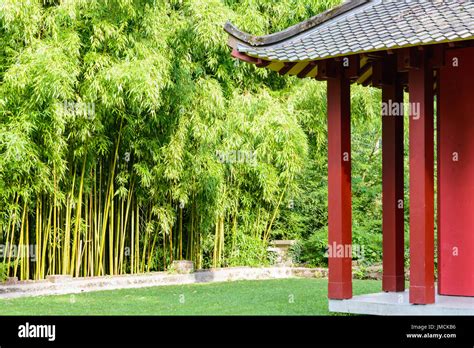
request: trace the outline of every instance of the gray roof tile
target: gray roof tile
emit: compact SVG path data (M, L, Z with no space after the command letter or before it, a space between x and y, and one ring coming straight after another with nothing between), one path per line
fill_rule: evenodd
M308 30L299 33L280 42L255 47L243 42L236 47L239 51L255 57L286 61L300 61L312 59L321 59L339 55L375 49L379 50L416 44L423 45L448 40L454 40L474 38L474 1L457 2L423 1L394 1L376 0L355 8Z

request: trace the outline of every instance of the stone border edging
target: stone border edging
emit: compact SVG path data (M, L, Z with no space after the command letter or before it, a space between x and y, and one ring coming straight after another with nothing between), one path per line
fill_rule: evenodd
M10 284L0 285L0 299L36 296L75 294L85 292L161 286L232 281L243 280L253 280L280 279L296 277L322 278L327 276L327 269L321 268L287 267L267 267L263 268L241 267L231 267L197 271L189 274L174 274L166 272L151 272L146 274L73 278L68 276L52 276L48 280L32 281L21 281Z

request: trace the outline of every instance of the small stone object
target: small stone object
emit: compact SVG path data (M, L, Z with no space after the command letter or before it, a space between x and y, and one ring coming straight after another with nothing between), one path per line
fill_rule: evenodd
M297 242L294 240L275 240L270 243L271 247L266 250L276 253L276 259L275 266L282 266L291 267L293 264L289 250L292 245Z
M177 261L173 261L171 267L172 270L179 274L184 274L193 273L194 271L194 263L193 261L183 260L179 260Z
M46 277L46 280L53 283L63 283L68 282L72 280L72 276L68 275L50 275Z

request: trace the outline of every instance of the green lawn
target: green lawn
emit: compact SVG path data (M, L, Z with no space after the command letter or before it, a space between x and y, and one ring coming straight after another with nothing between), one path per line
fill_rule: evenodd
M292 279L252 281L243 281L219 283L153 287L149 288L102 291L70 295L33 297L12 299L0 299L0 315L7 315L328 315L327 302L327 279L318 279L294 278ZM354 295L381 291L381 282L370 280L354 280Z

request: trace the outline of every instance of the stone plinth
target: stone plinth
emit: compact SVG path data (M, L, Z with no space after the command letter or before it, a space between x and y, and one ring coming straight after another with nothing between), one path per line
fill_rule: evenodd
M270 246L267 250L276 254L276 259L275 266L284 266L291 267L293 264L291 256L289 254L289 250L292 245L297 242L294 240L275 240L270 243Z
M194 271L194 263L193 261L183 260L176 260L178 261L173 261L170 269L175 272L179 274L184 274L193 273Z

